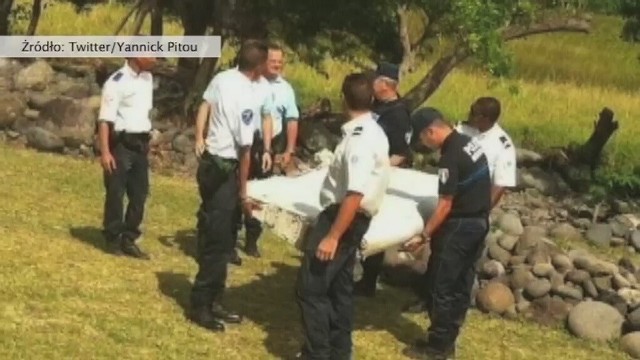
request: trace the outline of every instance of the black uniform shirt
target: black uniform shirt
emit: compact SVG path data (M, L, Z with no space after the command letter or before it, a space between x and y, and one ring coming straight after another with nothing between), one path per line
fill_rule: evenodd
M395 155L404 157L409 159L411 154L409 144L411 133L411 121L410 112L402 100L398 99L393 101L377 103L374 111L379 117L378 122L387 136L389 144L389 156Z
M441 157L439 161L439 194L453 196L452 209L449 217L488 217L491 205L491 179L486 157L479 142L454 130L446 139L441 149Z

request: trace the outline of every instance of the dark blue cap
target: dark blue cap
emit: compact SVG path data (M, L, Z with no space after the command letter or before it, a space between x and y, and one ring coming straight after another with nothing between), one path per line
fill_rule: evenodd
M413 131L413 134L417 136L421 132L432 124L437 119L443 120L443 115L436 109L432 107L426 107L420 109L413 113L411 118Z
M391 79L397 81L399 81L399 77L400 69L398 65L393 64L385 62L383 62L378 64L378 66L376 70L376 74L379 76L383 76Z

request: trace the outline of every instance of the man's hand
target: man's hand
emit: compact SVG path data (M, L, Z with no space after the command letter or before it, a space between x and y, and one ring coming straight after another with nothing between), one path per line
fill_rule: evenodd
M338 240L339 239L327 236L320 242L316 251L316 257L321 261L331 261L335 256L336 251L338 246Z
M286 168L289 164L291 160L291 152L286 151L282 154L282 158L281 163L282 168Z
M272 165L272 158L270 153L268 152L264 152L262 156L262 171L265 172L269 171L271 169Z
M425 245L430 241L429 237L427 237L422 234L420 235L415 236L405 243L402 248L407 251L412 253L417 251L421 246Z
M103 168L108 174L112 174L112 172L116 170L116 162L114 158L111 154L110 152L104 152L101 156L101 164Z
M246 198L241 201L242 213L248 218L252 217L253 213L253 210L260 210L261 206L255 202L250 200Z
M204 139L196 139L195 144L195 154L199 159L205 150L205 144Z

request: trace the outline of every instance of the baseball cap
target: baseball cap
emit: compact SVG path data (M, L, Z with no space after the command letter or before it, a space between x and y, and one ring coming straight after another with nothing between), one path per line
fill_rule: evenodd
M399 81L399 74L400 70L398 65L393 64L386 62L380 62L375 72L377 76L384 76L396 81Z
M443 115L436 109L432 107L426 107L418 110L412 114L411 118L413 133L415 136L431 125L435 120L439 119L443 119Z

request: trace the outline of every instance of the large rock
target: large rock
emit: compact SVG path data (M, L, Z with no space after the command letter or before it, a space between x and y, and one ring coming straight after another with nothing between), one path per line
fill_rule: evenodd
M491 259L499 261L502 265L507 266L511 257L511 254L495 243L494 245L489 246L488 251L489 256Z
M593 341L605 342L617 339L620 337L624 320L622 316L616 309L609 305L602 302L594 301L587 301L579 304L570 311L568 318L568 326L570 331L575 335L581 338Z
M511 235L518 236L522 234L524 230L522 223L519 217L512 213L504 213L498 220L498 225L501 230L505 233Z
M518 241L518 237L516 236L511 235L507 234L504 234L499 238L498 243L502 248L510 252L513 250Z
M515 299L513 294L509 288L503 284L498 282L491 282L477 293L476 301L476 305L481 311L489 313L494 313L502 315L515 305Z
M70 98L60 97L52 100L45 104L40 111L40 116L43 121L51 121L56 128L55 132L64 140L66 145L74 148L78 147L82 144L89 145L93 142L97 117L97 112L92 107L89 100L75 100Z
M560 177L553 173L546 172L538 167L534 167L530 168L524 168L518 169L517 175L518 179L518 188L533 188L545 195L553 195L567 191L568 187L564 181Z
M593 244L597 246L606 247L610 245L613 234L611 226L608 224L594 224L586 233L586 238Z
M53 79L55 74L54 71L46 61L42 60L36 60L35 62L22 69L15 75L14 80L15 88L19 90L36 90L40 91L44 90Z
M631 232L630 231L629 237L630 243L633 248L638 251L640 251L640 230L635 230Z
M27 104L25 98L21 94L15 93L4 93L0 98L0 129L9 128L13 125L16 120L22 116L27 108Z
M532 281L526 285L524 289L524 293L529 299L533 299L540 298L546 295L550 292L551 288L551 282L546 279L538 279L533 281Z
M55 134L45 129L38 127L32 127L27 130L26 135L27 145L38 150L50 152L61 152L64 148L64 141L59 137Z
M510 279L510 284L511 288L515 290L519 289L523 289L526 285L535 280L535 276L531 272L528 267L523 266L515 267L511 274Z
M505 274L505 267L499 262L495 260L491 260L486 262L482 265L481 272L482 275L487 278L495 278L501 276Z
M175 136L175 137L172 141L172 148L176 151L183 154L189 154L194 152L195 137L195 133L187 131L179 134Z
M580 287L574 287L566 285L562 285L555 288L553 292L563 298L575 300L582 300L583 298L583 289Z
M583 239L580 231L570 224L566 223L562 223L553 227L550 231L551 236L556 239L561 240L566 240L575 241Z
M552 259L552 263L556 270L562 273L563 273L572 269L573 268L573 264L570 258L567 256L563 254L556 254Z
M635 332L624 335L620 341L620 346L622 350L630 356L635 359L640 359L640 332Z
M640 290L632 289L628 288L624 288L619 290L618 290L617 294L620 296L631 309L635 309L639 307L640 305Z
M514 252L517 255L528 255L530 251L534 250L541 242L546 232L544 229L538 227L532 226L528 226L524 228L515 247Z
M538 277L545 278L550 278L552 274L553 274L555 269L554 269L553 265L552 265L548 263L538 263L534 265L533 265L532 273Z
M516 151L516 161L519 166L528 166L541 163L545 159L541 155L535 152L530 150L517 148Z

